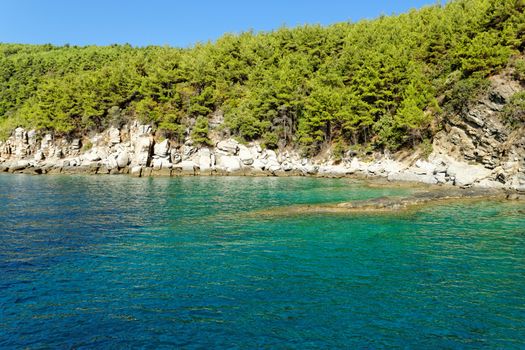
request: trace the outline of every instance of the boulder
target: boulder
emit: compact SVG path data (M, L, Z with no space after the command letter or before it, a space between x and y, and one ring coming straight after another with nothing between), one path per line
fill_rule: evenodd
M436 167L434 164L424 160L418 159L420 160L417 160L414 167L412 168L414 173L422 175L426 174L430 175L434 174Z
M44 149L45 149L51 146L53 140L53 136L50 134L45 134L43 138L42 139L41 144L41 148Z
M277 164L273 163L275 164L271 164L267 166L267 170L272 173L278 172L278 171L282 170L282 169L281 165Z
M198 163L201 170L209 170L214 165L212 162L211 151L207 148L201 148L198 153Z
M187 145L185 144L182 148L182 160L186 160L188 159L198 151L198 148L195 147L191 145Z
M242 167L239 157L234 156L222 155L217 155L216 158L216 163L217 161L216 167L227 172L232 172L240 170Z
M138 166L133 166L130 171L130 175L138 177L140 177L142 173L142 166L136 165Z
M81 146L82 146L81 141L81 140L77 138L72 140L70 148L72 151L76 151L80 150Z
M107 169L110 170L115 169L119 167L118 164L117 159L114 157L110 157L106 159L104 163Z
M281 166L282 166L282 170L287 172L292 170L294 169L294 165L290 162L288 161L284 161L286 162L283 162Z
M179 152L178 150L173 148L171 151L171 162L174 164L180 163L182 160L182 156Z
M121 142L120 131L119 129L112 127L108 130L108 133L109 143L113 145L118 144Z
M255 159L253 163L251 165L252 168L256 170L262 171L265 167L266 166L266 162L260 159Z
M216 144L216 148L221 151L225 153L227 155L236 155L239 149L239 143L232 139L227 140L221 141Z
M252 165L254 162L254 158L250 149L243 145L240 145L239 148L239 157L241 161L244 165Z
M454 177L455 181L455 185L463 187L470 186L475 183L487 178L491 175L492 171L480 165L471 165L466 163L460 162L450 162L447 172L449 176Z
M154 159L152 164L154 169L170 169L174 166L173 165L169 160L168 157L165 157L161 158L156 158Z
M92 150L92 151L85 154L84 154L82 158L87 161L90 162L94 162L99 161L102 159L96 150Z
M326 166L321 166L318 171L320 174L331 175L343 176L347 174L351 173L352 170L348 167L346 167L343 165L324 165Z
M177 167L182 169L185 172L194 172L197 167L195 163L192 161L187 160L180 162L177 166Z
M159 143L156 143L154 147L154 155L157 156L161 157L165 157L169 154L169 150L170 146L168 139L165 139L165 140Z
M34 158L34 160L37 162L39 162L45 159L45 157L42 151L40 150L39 150L35 153Z
M135 144L135 155L133 161L132 159L132 164L144 166L148 166L151 156L151 148L152 142L150 137L139 137Z
M123 168L127 166L128 165L130 160L129 154L127 151L123 151L119 153L116 158L117 165L119 168Z

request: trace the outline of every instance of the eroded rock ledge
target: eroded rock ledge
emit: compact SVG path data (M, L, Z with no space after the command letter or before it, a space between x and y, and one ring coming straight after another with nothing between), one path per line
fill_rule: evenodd
M445 203L455 201L499 200L525 201L525 194L514 193L502 190L478 188L472 188L466 189L445 187L441 188L434 187L416 190L412 195L397 197L383 197L333 204L309 205L298 205L274 208L269 210L260 211L251 214L258 216L283 216L313 214L341 214L360 213L405 212L410 210L419 208L425 205Z

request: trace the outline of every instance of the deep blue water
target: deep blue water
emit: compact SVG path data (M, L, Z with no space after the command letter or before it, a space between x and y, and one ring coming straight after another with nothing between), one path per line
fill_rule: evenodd
M313 349L320 348L525 349L525 205L507 202L455 203L428 207L406 214L284 215L259 215L258 210L294 204L323 203L407 193L402 189L372 189L346 179L281 178L157 178L139 179L122 176L50 176L0 175L0 348L76 348L147 348L252 349L256 348Z

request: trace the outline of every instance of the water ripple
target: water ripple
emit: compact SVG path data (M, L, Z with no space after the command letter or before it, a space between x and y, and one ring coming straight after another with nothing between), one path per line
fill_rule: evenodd
M407 194L407 189L368 188L358 182L341 179L281 178L212 178L138 179L127 177L49 176L41 177L0 175L0 348L302 348L469 348L520 349L525 347L525 205L500 202L446 203L399 215L314 215L271 218L246 214L266 209L295 204L315 204Z

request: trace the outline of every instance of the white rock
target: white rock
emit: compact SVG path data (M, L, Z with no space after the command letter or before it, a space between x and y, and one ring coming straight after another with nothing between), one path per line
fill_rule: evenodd
M186 143L182 148L182 160L186 160L190 158L193 154L195 154L198 150L197 148L190 145L186 145Z
M94 151L84 154L83 159L90 162L93 162L101 160L101 158L97 151L95 149Z
M119 153L116 159L117 165L119 168L123 168L127 166L129 164L130 156L129 158L129 154L127 151L123 151Z
M368 170L369 164L362 162L356 157L353 157L350 163L350 169L355 172L356 171L364 172Z
M252 165L254 162L254 158L250 149L243 145L240 145L239 148L239 157L241 161L244 165Z
M105 162L104 162L107 168L108 169L110 170L118 168L118 163L117 159L113 157L110 157L106 159Z
M505 188L505 186L502 182L487 179L483 179L485 180L482 180L478 183L475 185L478 187L493 189L501 189Z
M100 159L104 159L108 158L108 151L104 148L98 148L97 147L96 152Z
M455 185L460 186L469 186L478 181L485 179L491 175L491 170L479 165L470 165L465 163L459 162L450 162L447 172L450 176L455 178Z
M273 163L266 166L268 171L273 173L282 169L281 167L282 166L277 163Z
M261 158L270 161L274 161L272 162L278 163L277 156L275 152L276 151L266 149L266 150L263 151L262 154Z
M142 170L142 166L138 165L137 166L133 166L130 171L130 174L133 176L141 176Z
M139 137L135 144L135 155L133 161L132 159L132 164L137 165L146 166L150 160L151 154L151 146L152 140L148 137Z
M151 164L154 170L158 170L162 168L162 159L158 158L154 158L152 161L152 164Z
M195 170L196 164L192 161L186 160L181 162L176 166L182 168L182 170L187 172L191 172Z
M168 139L165 139L165 140L159 143L156 143L154 146L154 155L161 157L164 157L168 155L169 151L169 147L170 147Z
M41 142L41 148L43 149L47 148L51 145L53 138L51 134L45 134Z
M228 155L236 155L239 149L239 145L238 142L232 139L228 139L230 140L226 140L218 142L216 146L217 149L224 152Z
M44 160L45 157L44 156L43 152L40 150L39 150L35 153L34 158L34 160L38 162Z
M201 170L207 170L211 169L212 165L212 161L211 152L208 148L201 148L198 153L198 163Z
M282 170L286 171L290 171L294 169L294 165L290 162L286 161L283 163L282 164Z
M19 160L15 163L17 167L21 167L25 168L29 166L30 166L30 162L26 160Z
M264 169L266 165L266 161L259 159L255 159L253 163L251 165L252 168L256 170L262 170Z
M434 175L434 176L436 180L439 184L443 184L447 183L447 177L445 173L441 172Z
M117 144L121 142L120 134L120 130L116 128L112 127L108 130L108 135L110 144Z
M350 168L343 165L326 165L319 167L318 171L320 174L335 175L343 175L350 174L353 170Z
M177 149L172 149L171 152L171 160L173 164L176 164L182 161L182 157L180 153L179 153Z
M424 175L416 174L409 172L402 172L398 173L393 173L388 175L388 181L393 181L412 182L416 182L428 184L437 184L438 180L432 175Z
M14 136L15 140L23 142L26 142L27 140L27 133L23 128L19 127L17 128L16 128L14 132Z
M436 167L436 166L432 163L420 159L416 161L414 171L417 174L422 174L420 175L426 174L430 175L434 174Z
M217 155L216 158L216 167L220 169L224 170L228 172L231 172L240 170L242 166L239 157L233 156L221 155Z

